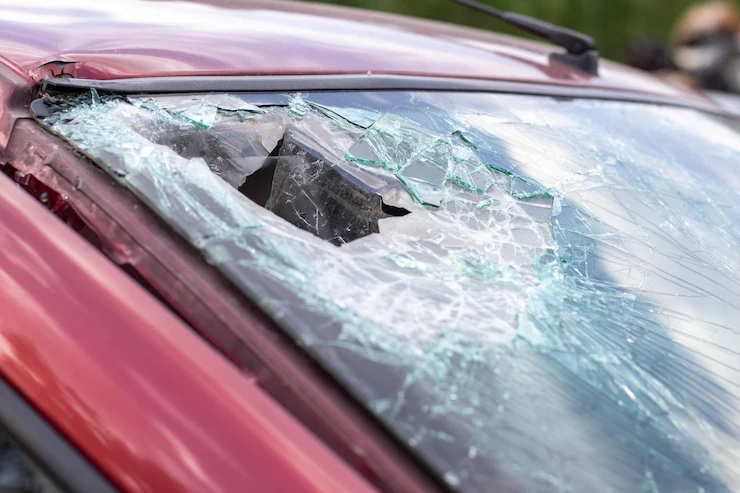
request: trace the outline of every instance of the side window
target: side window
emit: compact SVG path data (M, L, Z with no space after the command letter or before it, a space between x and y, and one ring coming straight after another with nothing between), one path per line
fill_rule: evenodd
M11 438L6 429L0 428L0 493L61 493L61 491L43 471L37 466L33 462L15 441Z

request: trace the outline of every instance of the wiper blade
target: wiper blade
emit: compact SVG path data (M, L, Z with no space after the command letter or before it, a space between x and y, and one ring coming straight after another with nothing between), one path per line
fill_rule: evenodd
M565 48L566 54L557 53L550 56L555 59L572 67L592 75L598 75L599 54L595 40L588 35L524 15L500 10L473 0L450 0L454 2L503 20L509 24L535 36L545 39L558 46Z

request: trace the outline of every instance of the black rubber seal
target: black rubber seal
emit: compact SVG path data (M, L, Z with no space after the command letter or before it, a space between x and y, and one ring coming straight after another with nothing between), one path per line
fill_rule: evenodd
M6 382L0 378L0 423L28 456L38 466L63 490L75 493L116 493L117 491L106 478L87 461L80 452L69 443L22 397Z

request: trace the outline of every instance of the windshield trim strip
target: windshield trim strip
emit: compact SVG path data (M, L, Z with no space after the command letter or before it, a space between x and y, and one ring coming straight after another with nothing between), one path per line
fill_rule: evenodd
M579 99L587 99L658 104L679 107L686 107L723 115L729 113L708 100L704 103L700 100L687 101L664 96L578 86L551 85L517 82L459 78L366 74L343 74L339 75L245 76L180 76L102 80L67 78L43 79L41 90L51 92L63 92L93 89L126 94L157 93L240 92L296 92L345 91L436 91L504 93Z

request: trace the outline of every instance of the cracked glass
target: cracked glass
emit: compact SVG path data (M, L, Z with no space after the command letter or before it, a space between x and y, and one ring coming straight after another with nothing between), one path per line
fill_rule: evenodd
M644 104L496 94L376 92L304 94L80 95L44 99L37 115L48 128L72 143L148 204L317 359L452 489L464 492L727 492L740 490L740 353L740 141L736 122L690 109Z

